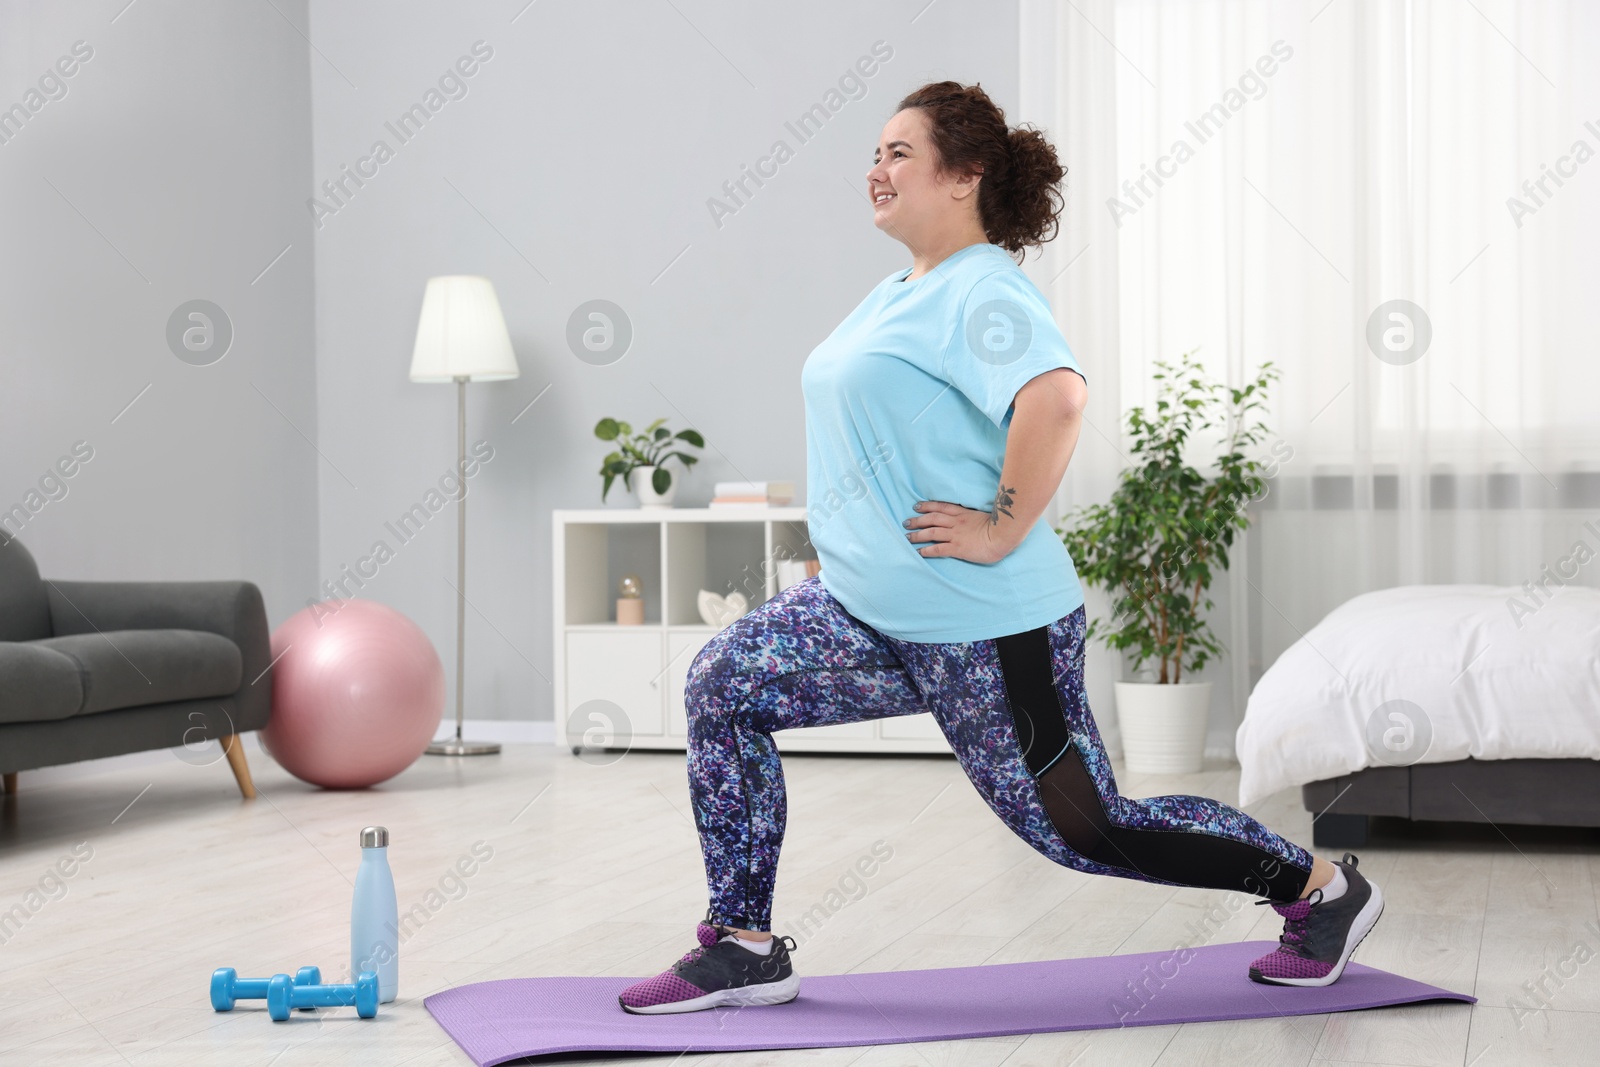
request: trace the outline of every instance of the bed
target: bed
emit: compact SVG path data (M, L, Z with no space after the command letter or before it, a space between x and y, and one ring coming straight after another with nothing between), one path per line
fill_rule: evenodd
M1303 806L1314 815L1313 840L1319 848L1362 844L1372 815L1415 820L1600 827L1600 589L1551 583L1547 588L1464 585L1403 586L1359 595L1332 611L1274 662L1253 689L1235 741L1241 767L1239 806L1246 807L1285 788L1301 787Z

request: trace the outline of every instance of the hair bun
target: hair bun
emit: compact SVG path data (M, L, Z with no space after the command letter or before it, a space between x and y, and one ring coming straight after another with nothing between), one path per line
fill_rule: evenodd
M990 242L1025 257L1026 249L1053 239L1059 231L1059 217L1065 201L1058 187L1066 174L1052 145L1040 130L1028 124L1008 127L1003 112L979 85L965 86L952 80L924 85L900 101L897 109L918 108L925 114L942 173L982 172L986 177L979 185L977 204L980 222Z

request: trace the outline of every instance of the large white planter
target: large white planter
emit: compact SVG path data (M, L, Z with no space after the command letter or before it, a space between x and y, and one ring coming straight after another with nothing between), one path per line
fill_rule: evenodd
M642 508L669 507L678 487L682 472L675 472L673 480L664 494L659 494L654 491L652 482L655 466L638 466L629 473L630 487L635 494Z
M1201 771L1207 729L1212 682L1166 684L1120 681L1115 683L1116 707L1126 769L1131 773L1171 774L1194 773Z

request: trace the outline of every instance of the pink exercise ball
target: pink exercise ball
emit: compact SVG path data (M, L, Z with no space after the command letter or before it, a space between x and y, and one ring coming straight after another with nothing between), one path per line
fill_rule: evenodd
M273 696L271 718L262 735L269 754L296 778L327 788L361 788L387 780L411 765L428 747L441 721L445 695L444 667L424 632L402 613L369 599L328 600L303 609L281 625L271 637Z

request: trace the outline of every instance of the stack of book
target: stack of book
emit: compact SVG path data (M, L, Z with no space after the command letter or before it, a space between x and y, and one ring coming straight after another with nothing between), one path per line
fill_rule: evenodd
M713 500L709 503L711 507L732 506L783 506L791 504L794 497L794 483L790 481L723 481L715 483Z

